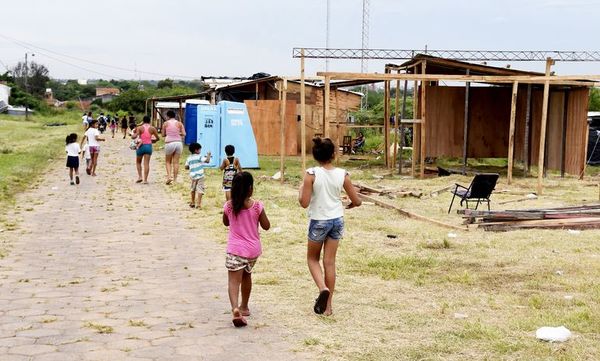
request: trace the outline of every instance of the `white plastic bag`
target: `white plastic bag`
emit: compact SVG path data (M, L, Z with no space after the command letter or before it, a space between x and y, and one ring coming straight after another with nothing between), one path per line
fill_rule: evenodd
M558 327L543 327L539 328L536 332L536 338L544 341L553 342L564 342L568 340L571 336L571 332L564 326Z

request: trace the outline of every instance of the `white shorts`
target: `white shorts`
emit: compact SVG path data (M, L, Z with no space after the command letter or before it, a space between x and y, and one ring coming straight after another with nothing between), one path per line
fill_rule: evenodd
M183 145L181 141L176 141L174 142L166 143L165 146L164 151L165 149L165 155L172 155L176 154L179 155L182 153L183 149Z

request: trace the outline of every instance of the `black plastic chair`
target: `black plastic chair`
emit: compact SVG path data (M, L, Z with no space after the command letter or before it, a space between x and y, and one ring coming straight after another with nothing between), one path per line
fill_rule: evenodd
M448 212L450 213L454 200L457 196L461 199L460 203L461 207L466 202L466 208L470 208L468 202L477 201L475 208L476 210L480 203L487 202L488 210L490 210L490 197L496 185L499 175L496 173L482 173L480 174L476 174L468 188L458 184L452 192L453 196Z

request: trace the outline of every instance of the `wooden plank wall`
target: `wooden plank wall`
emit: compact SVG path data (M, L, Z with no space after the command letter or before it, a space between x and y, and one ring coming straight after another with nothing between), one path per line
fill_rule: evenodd
M469 158L507 158L508 141L511 95L511 87L470 87L470 111ZM428 119L427 124L427 156L436 157L444 156L461 157L462 153L464 118L464 87L429 86L427 90L428 97L427 108ZM568 101L565 167L566 173L578 175L583 168L586 148L585 139L587 128L587 100L589 91L583 88L571 90ZM565 95L564 90L551 90L548 115L547 164L549 169L561 170L562 128L564 114L563 103ZM542 104L542 89L534 89L532 93L531 112L532 126L531 133L530 156L532 164L536 165L539 149L541 112ZM518 91L515 140L515 160L523 161L527 85L521 85Z
M566 148L565 169L567 173L575 175L581 175L584 169L587 154L586 134L588 131L588 125L587 120L589 89L585 88L578 88L570 91L568 99L567 116Z
M257 144L259 155L280 155L280 100L246 100L245 103L247 107ZM286 145L286 155L297 155L298 141L298 131L296 117L296 102L289 99L286 103L286 114L285 119L286 125L285 129Z

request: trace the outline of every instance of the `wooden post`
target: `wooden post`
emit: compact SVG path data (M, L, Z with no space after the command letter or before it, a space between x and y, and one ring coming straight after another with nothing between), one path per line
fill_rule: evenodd
M531 133L531 106L532 88L532 84L527 84L527 93L526 116L525 121L524 144L524 152L523 156L524 162L524 171L523 176L525 177L529 176L530 167L531 161L530 153Z
M405 118L406 107L407 89L407 83L408 83L405 79L403 89L403 96L402 109L400 118L399 122L400 126L400 134L399 132L400 140L399 173L400 174L402 174L403 162L403 150L405 138L404 135L404 127L401 121L401 119Z
M300 61L301 71L300 96L301 124L301 147L302 169L302 177L306 170L306 115L305 92L305 68L304 49L301 49L301 57Z
M421 106L420 141L420 178L423 179L425 175L425 169L426 147L426 97L427 81L422 81L421 98ZM424 61L422 67L422 74L426 74L426 61Z
M564 93L563 106L562 132L562 134L560 168L561 174L561 178L564 178L565 174L566 150L567 121L568 113L568 107L569 91L566 89Z
M259 92L259 87L258 83L259 82L255 83L255 106L258 106Z
M547 120L548 112L548 108L549 92L550 84L549 80L545 80L544 87L542 107L542 113L540 133L539 155L538 160L538 171L537 194L541 196L543 189L543 183L544 165L546 142ZM551 58L547 58L546 63L546 69L545 73L548 77L550 74L551 66L555 63Z
M335 111L335 118L334 116L336 128L335 150L335 164L338 165L339 163L340 158L339 154L340 142L340 121L339 112L338 93L338 89L334 87Z
M180 98L179 101L179 121L183 123L184 122L183 117L182 102Z
M514 81L512 91L511 105L510 120L509 133L508 156L508 162L507 179L507 183L510 185L512 181L513 170L514 154L515 125L516 119L516 110L518 90L519 83Z
M285 160L285 119L286 111L287 89L287 79L283 79L281 87L281 95L282 93L280 104L280 172L281 176L280 181L282 183L284 182Z
M329 138L329 125L330 97L330 78L329 76L325 76L324 89L324 109L323 113L324 121L324 126L323 135L325 138Z
M396 79L395 94L395 100L394 123L394 140L393 144L394 144L391 166L392 169L395 170L396 164L398 144L398 136L400 119L399 104L399 97L400 81Z
M470 89L470 82L466 82L465 87L465 97L464 112L464 116L463 127L464 125L463 134L463 161L462 174L465 175L468 161L468 147L469 125L469 111ZM468 68L466 71L466 75L470 75L470 71Z
M385 165L389 168L390 163L389 146L390 148L389 129L390 107L390 81L384 81L384 115L383 113L384 120L384 125L383 129L384 133L384 155ZM386 67L385 71L386 75L390 70Z
M411 173L411 177L415 177L416 162L417 158L416 145L416 140L419 134L417 133L419 126L413 123L412 130L412 142L411 147L412 145ZM414 80L413 87L413 119L416 119L417 115L418 105L418 82Z

